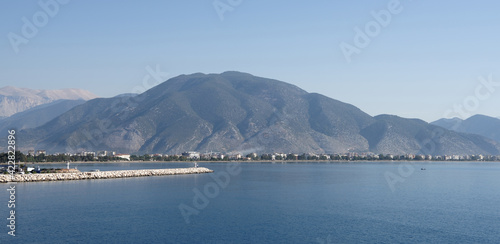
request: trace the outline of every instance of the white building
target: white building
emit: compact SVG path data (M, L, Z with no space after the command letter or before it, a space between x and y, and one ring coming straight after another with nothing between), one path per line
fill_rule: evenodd
M186 157L190 159L200 159L200 154L199 152L195 152L191 151L193 152L188 152L182 153L182 156Z
M128 160L129 162L130 160L130 154L116 154L115 157L116 157Z
M35 156L38 156L42 154L47 155L46 152L46 150L37 150L35 154Z

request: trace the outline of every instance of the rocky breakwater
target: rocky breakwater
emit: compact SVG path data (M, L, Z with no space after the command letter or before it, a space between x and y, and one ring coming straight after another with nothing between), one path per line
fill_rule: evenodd
M8 174L0 175L0 183L15 182L28 182L51 181L76 180L99 179L109 179L116 178L135 177L156 176L169 175L192 174L210 173L214 171L203 167L199 167L195 168L186 168L164 169L127 170L115 171L86 172L72 173L58 173L36 174L23 174L25 175L17 174L12 176Z

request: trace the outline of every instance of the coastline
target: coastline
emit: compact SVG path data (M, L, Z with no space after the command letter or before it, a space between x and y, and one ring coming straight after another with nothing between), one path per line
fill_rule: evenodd
M136 164L147 163L208 163L296 163L300 162L309 163L355 163L359 162L364 163L427 163L446 162L451 163L481 163L492 162L490 163L500 162L500 161L458 161L448 160L444 161L422 160L417 161L413 160L252 160L244 161L242 160L238 161L233 161L73 161L69 163L74 164L115 164L132 163ZM28 165L51 164L65 164L65 162L21 162L15 164L17 165L21 164Z
M20 175L22 174L10 175L11 174L0 175L0 183L19 182L30 182L53 181L81 180L100 179L126 178L131 177L137 177L158 176L171 175L194 174L211 173L214 171L207 168L201 167L196 168L186 168L164 169L154 169L132 170L109 171L91 172L65 173L28 174Z

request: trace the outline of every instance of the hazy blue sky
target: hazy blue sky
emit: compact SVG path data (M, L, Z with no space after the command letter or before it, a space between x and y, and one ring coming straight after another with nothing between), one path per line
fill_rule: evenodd
M314 1L214 0L140 1L70 1L64 4L58 3L58 10L52 4L46 11L39 3L54 3L54 1L8 1L0 2L0 68L0 86L14 85L20 87L47 89L82 88L104 97L135 91L150 74L146 67L158 68L170 77L197 72L214 73L235 70L292 83L310 92L316 92L354 105L372 115L385 113L431 121L446 116L462 116L479 113L499 117L500 85L493 86L492 82L500 83L500 13L500 1L436 1L426 0ZM341 44L357 48L348 61L341 48ZM482 76L486 78L492 74L489 87L483 86L478 77ZM387 13L377 22L371 11ZM222 8L230 9L220 15L214 6L215 1ZM370 34L368 43L361 35L367 35L366 26ZM359 28L365 34L356 34L355 28ZM37 30L36 34L29 27L33 24ZM154 84L153 78L147 84Z

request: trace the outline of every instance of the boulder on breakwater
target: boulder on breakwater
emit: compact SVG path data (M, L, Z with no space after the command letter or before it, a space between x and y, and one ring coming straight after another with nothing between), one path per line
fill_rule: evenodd
M203 167L198 167L196 168L185 168L163 169L128 170L112 171L89 172L67 173L30 174L21 174L9 175L11 174L0 175L0 183L17 182L27 182L50 181L76 180L99 179L108 179L117 178L134 177L157 176L167 175L192 174L210 173L214 171Z

